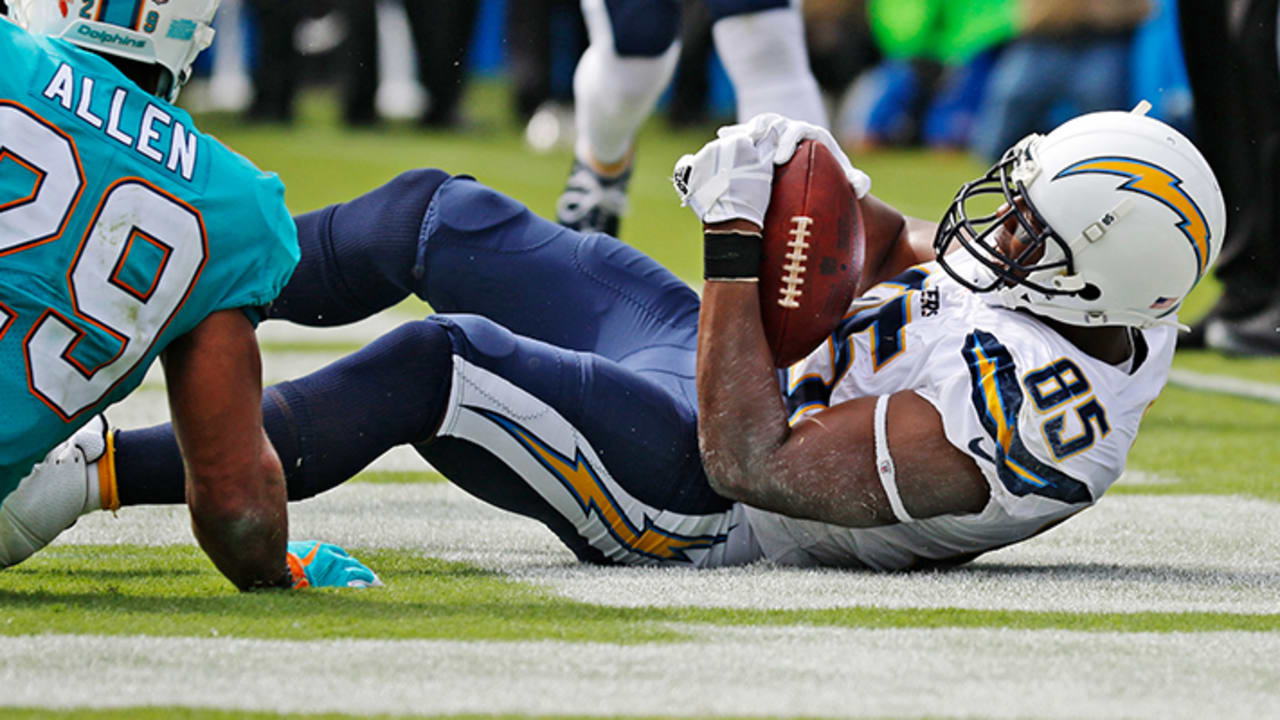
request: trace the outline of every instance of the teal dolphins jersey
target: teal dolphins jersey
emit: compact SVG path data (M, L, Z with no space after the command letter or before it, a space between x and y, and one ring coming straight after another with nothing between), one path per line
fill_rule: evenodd
M0 499L9 493L36 462L98 412L134 391L161 350L217 310L266 306L280 291L298 262L297 230L284 204L282 183L197 129L186 112L138 88L105 59L63 41L35 36L0 18L0 259Z

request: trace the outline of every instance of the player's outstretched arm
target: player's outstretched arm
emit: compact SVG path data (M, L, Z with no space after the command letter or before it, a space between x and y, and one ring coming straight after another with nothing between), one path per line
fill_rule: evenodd
M253 326L240 310L215 312L188 334L171 343L163 355L173 426L186 468L186 496L195 536L216 567L241 590L269 587L291 587L294 579L286 563L287 519L285 482L281 464L263 429L261 409L261 363Z

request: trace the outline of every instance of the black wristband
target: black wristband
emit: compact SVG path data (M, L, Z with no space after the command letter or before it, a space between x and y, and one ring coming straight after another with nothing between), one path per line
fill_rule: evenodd
M709 280L759 278L762 253L762 236L758 233L730 232L722 233L704 233L704 279Z

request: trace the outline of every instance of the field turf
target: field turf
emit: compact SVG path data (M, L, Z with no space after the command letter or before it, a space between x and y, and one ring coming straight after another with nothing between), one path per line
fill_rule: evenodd
M952 572L889 576L762 567L701 573L580 567L541 527L472 502L408 455L388 456L343 488L291 508L294 535L339 541L381 573L388 586L378 590L237 595L193 545L182 508L137 508L85 518L50 549L0 575L0 718L458 717L1253 717L1280 714L1280 421L1280 403L1195 389L1195 378L1221 376L1280 386L1280 360L1179 354L1174 366L1192 380L1167 389L1145 419L1126 475L1097 507L1050 533ZM429 133L403 124L351 132L338 127L330 97L309 95L299 125L256 127L222 115L201 116L201 126L286 181L291 209L301 212L351 197L407 169L428 165L472 175L549 216L569 165L569 152L531 153L507 117L503 86L480 82L467 99L474 127L460 133ZM676 200L667 176L675 159L710 138L713 128L673 132L654 119L642 134L623 237L696 284L700 254L696 221ZM956 186L984 169L964 155L880 150L852 158L873 177L875 194L922 218L939 216ZM355 331L263 331L267 381L295 376L359 346L385 327L430 309L411 300ZM153 379L109 418L125 427L165 418L164 390ZM1195 320L1218 291L1210 280L1192 297L1182 320Z

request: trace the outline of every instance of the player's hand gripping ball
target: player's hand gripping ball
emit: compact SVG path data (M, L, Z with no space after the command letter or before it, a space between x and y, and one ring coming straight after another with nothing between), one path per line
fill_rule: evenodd
M763 325L776 368L786 367L805 357L834 330L851 303L865 260L865 230L859 203L838 160L822 143L807 139L800 144L789 161L775 168L769 204L764 218L763 243L759 289Z

